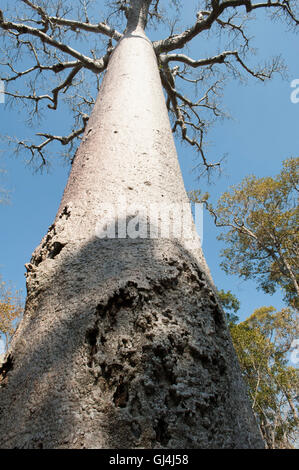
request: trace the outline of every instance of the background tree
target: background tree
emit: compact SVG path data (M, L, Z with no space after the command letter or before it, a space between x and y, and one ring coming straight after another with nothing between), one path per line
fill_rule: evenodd
M238 321L239 317L235 314L239 311L240 307L240 303L236 296L232 294L230 290L226 292L222 289L218 291L218 296L222 306L226 314L226 317L229 325L234 324Z
M15 332L18 322L20 321L23 310L21 303L20 296L18 292L14 292L12 288L6 285L4 281L0 277L0 337L5 338L5 351L7 351L9 343L14 332Z
M253 409L257 417L261 431L268 449L287 448L293 448L298 438L298 369L290 365L290 353L294 345L294 340L298 335L298 326L296 314L292 309L288 308L278 311L273 307L260 307L248 319L239 324L231 325L230 329L234 345L238 355L244 377L249 387L249 391Z
M229 229L220 234L218 239L223 241L227 247L221 253L223 259L222 266L226 273L236 274L245 279L256 279L260 287L267 293L273 293L279 286L283 291L287 302L294 307L298 307L299 298L298 255L299 242L298 227L299 219L298 196L299 168L299 158L292 158L284 161L281 173L274 178L270 177L258 178L251 176L244 179L239 185L231 187L229 191L225 192L219 200L215 210L208 201L207 195L201 196L195 192L190 196L195 200L202 200L214 218L216 226Z
M296 348L298 333L298 324L296 312L288 307L278 312L274 307L262 307L256 310L248 319L239 323L237 313L240 307L238 299L229 291L219 290L218 295L226 314L235 349L239 359L244 379L247 383L250 399L266 445L267 449L292 448L297 447L298 435L298 409L299 405L298 398L298 369L290 363L291 354Z
M87 2L53 2L21 0L13 5L9 2L0 14L0 26L7 56L3 64L8 98L34 105L34 109L58 109L62 94L71 99L75 117L81 123L64 136L45 132L39 133L40 144L19 141L19 148L27 149L33 158L37 155L42 165L48 161L45 151L51 143L71 144L84 133L55 221L27 264L27 297L25 314L0 373L1 447L26 447L128 448L264 447L249 404L225 321L193 225L190 230L192 237L144 238L138 232L141 222L148 219L144 209L147 204L187 204L187 198L179 168L167 111L171 113L174 131L197 149L206 168L214 168L219 162L209 164L202 149L207 116L219 115L219 107L212 98L218 88L217 68L235 72L241 71L262 80L282 69L277 60L257 71L246 64L243 57L249 43L245 30L247 16L266 8L297 26L298 3L290 1L255 3L248 0L202 1L191 25L151 43L144 30L152 20L162 20L163 1L135 0L109 3L110 13L100 18L96 2L93 10ZM237 34L236 49L222 50L207 58L194 59L174 51L186 49L191 40L208 31L213 34L220 30L228 36ZM118 215L122 222L136 222L136 238L102 238L94 227L108 215L108 229L115 224L115 215L106 205L116 203L120 195L136 207L128 213L121 203ZM182 80L194 85L210 78L212 82L200 97L180 93L178 83ZM88 82L97 90L101 73L106 70L95 105L95 92L88 93ZM77 85L83 70L95 78L82 81L83 95ZM99 47L98 36L108 37L108 44ZM196 77L187 75L188 68L201 71ZM25 90L16 90L17 82L25 84ZM48 86L53 75L57 81L53 88ZM144 205L140 215L135 204ZM78 5L79 16L71 17ZM25 53L31 62L25 65ZM90 119L87 112L94 105ZM184 4L174 2L180 10ZM161 82L166 92L165 103Z

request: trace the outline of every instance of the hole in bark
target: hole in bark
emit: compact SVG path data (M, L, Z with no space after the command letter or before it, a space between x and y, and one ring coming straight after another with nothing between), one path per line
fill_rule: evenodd
M134 291L130 287L134 288L135 286L128 283L128 287L122 288L115 292L113 296L109 298L108 302L104 304L99 304L96 308L96 313L103 318L108 315L113 325L116 321L116 315L118 311L122 308L132 308L134 304L135 298L137 297Z
M122 380L121 383L118 385L113 397L113 399L115 406L125 408L128 401L129 396L128 392L128 388L127 384L122 383Z
M87 330L86 332L85 339L86 343L90 345L89 359L88 366L92 368L93 361L93 357L97 352L97 338L99 333L99 329L96 325L94 327Z
M103 363L101 364L100 365L101 369L103 378L107 381L111 378L112 374L112 367L109 367L105 364L107 363Z
M160 418L157 424L154 428L154 429L156 433L156 440L162 444L163 445L167 445L171 437L168 432L168 426L164 418L165 417L160 417Z
M95 327L88 329L86 333L86 342L92 347L96 346L97 341L97 337L99 333L99 329L96 325Z
M164 345L159 344L155 346L154 345L153 350L154 354L158 357L162 359L166 357L168 353L167 349L163 346Z
M214 317L215 325L218 326L219 326L223 325L224 321L223 322L223 317L222 313L218 307L217 306L213 309L212 313L213 319Z
M59 218L63 218L61 217L66 216L66 220L67 219L70 217L71 213L67 205L66 205L60 215Z
M48 257L52 259L54 259L61 251L65 245L59 242L54 242L52 246L52 248L50 252L49 253Z
M131 426L131 430L134 436L138 439L141 435L141 428L139 424L140 423L134 422L133 422Z
M208 368L210 365L211 361L209 356L204 351L200 350L197 346L190 344L189 345L189 350L192 357L197 360L201 361L203 367Z
M96 306L96 312L100 317L104 317L106 313L105 309L106 307L106 305L100 304Z
M139 398L138 395L136 395L131 399L130 406L130 412L131 416L137 418L138 416L139 418L142 413L143 408Z
M174 390L170 390L168 395L165 398L165 403L168 408L171 408L176 407L180 404L181 400L181 397L178 396Z
M224 358L220 357L219 357L212 360L212 364L218 368L220 375L223 375L226 371L226 364Z
M7 375L9 371L13 369L13 358L11 354L9 354L6 360L0 368L0 379L3 380L4 380Z

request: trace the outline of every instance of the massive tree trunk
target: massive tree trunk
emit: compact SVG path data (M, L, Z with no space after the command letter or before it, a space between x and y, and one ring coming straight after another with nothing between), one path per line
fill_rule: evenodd
M129 204L139 203L139 215L148 221L148 214L141 211L150 204L188 203L177 159L154 52L142 29L145 22L129 14L129 26L126 34L113 53L96 103L79 150L55 221L28 264L26 311L0 373L0 448L259 448L263 446L250 406L222 311L217 302L212 283L198 240L183 238L100 238L99 223L106 218L109 234L113 232L115 216L105 204L118 203L120 196ZM117 217L123 222L131 221L136 212L127 213L124 205L119 204ZM147 3L135 0L135 5Z

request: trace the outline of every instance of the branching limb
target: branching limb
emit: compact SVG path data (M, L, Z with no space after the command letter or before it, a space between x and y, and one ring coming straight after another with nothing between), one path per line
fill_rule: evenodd
M75 31L78 30L82 30L87 32L100 33L118 41L124 36L114 29L109 27L108 25L102 22L97 24L83 23L79 21L72 20L61 18L49 16L49 21L54 25L66 26Z
M226 59L230 57L234 57L244 70L248 73L254 77L259 79L262 81L271 77L276 68L273 66L268 70L258 71L256 72L248 67L240 57L238 51L225 51L220 54L206 59L194 60L183 54L175 54L161 55L161 60L167 64L172 61L179 62L183 63L194 68L217 64L227 64Z
M82 68L81 64L75 66L67 77L65 81L58 86L52 90L53 96L53 105L48 105L49 108L55 110L57 109L59 92L64 89L66 89L71 85L74 78L79 72Z
M38 112L38 105L40 101L44 100L48 100L53 104L48 104L49 109L57 110L59 92L62 90L66 90L71 85L74 78L82 68L82 65L79 63L73 67L70 73L64 81L59 85L52 90L53 97L47 94L43 95L36 95L35 91L33 94L25 95L20 95L20 94L7 91L4 91L4 94L13 98L24 100L30 100L35 102L35 112ZM23 75L24 73L18 74Z
M17 31L20 35L24 34L28 34L32 36L36 37L43 43L49 44L51 46L75 58L81 62L83 66L91 70L96 73L103 71L106 67L108 58L110 54L107 54L101 58L97 60L91 58L81 53L69 46L51 37L41 30L24 24L7 21L4 20L2 11L0 9L0 28L7 31Z
M253 4L251 0L211 0L211 10L198 12L195 24L190 28L181 33L165 39L154 42L154 47L157 54L160 54L164 52L169 52L177 49L181 49L194 38L204 31L209 30L222 14L225 11L229 8L234 8L243 6L248 14L253 10L262 8L271 9L279 9L287 14L287 15L295 25L299 25L299 19L296 18L294 13L290 6L288 1L284 0L278 0L274 2L270 0L266 2L262 3Z
M233 21L237 15L238 14L234 13L227 19L226 20L218 18L216 21L219 26L223 31L225 29L230 31L231 33L235 33L235 36L241 36L243 43L242 49L248 49L250 40L245 31L245 26L244 22L239 24L234 23Z
M0 62L0 65L7 66L13 73L13 75L6 77L1 77L1 80L8 82L14 81L24 76L36 71L53 71L54 73L58 73L66 69L70 68L74 68L80 65L80 61L73 61L71 62L60 62L56 64L50 65L45 65L37 64L25 70L20 72L16 71L12 64L8 62Z
M102 22L94 25L87 22L82 22L74 20L67 19L55 16L49 16L45 10L40 6L35 4L29 0L22 0L23 4L24 3L34 10L40 15L42 24L44 25L43 31L45 32L48 30L49 24L52 26L58 25L62 26L66 26L75 31L77 30L81 30L89 32L100 33L105 35L118 41L122 38L123 35L114 29L109 27L106 23ZM86 11L85 13L86 19L88 20Z
M37 155L41 160L41 162L39 167L40 169L48 164L48 160L45 152L48 145L56 141L60 143L61 145L66 146L73 143L77 139L84 133L89 116L84 114L81 116L83 123L82 127L74 130L67 136L60 136L54 135L47 133L37 133L36 135L45 139L38 145L29 143L25 141L16 141L17 145L16 152L18 153L23 148L30 152L31 156L29 163L30 164L35 160Z
M236 217L233 218L233 222L226 221L222 222L219 221L219 217L217 213L213 208L211 204L207 201L208 200L204 198L200 200L200 201L210 213L214 220L215 227L227 228L231 229L253 240L256 244L259 250L261 250L266 253L267 257L272 258L274 262L278 265L280 270L280 274L287 274L290 278L293 284L296 293L299 297L299 286L297 281L296 276L287 260L282 251L281 247L279 243L273 243L273 247L269 246L266 239L265 243L261 238L260 238L246 225L245 220L240 220ZM273 239L273 234L268 233L269 237Z
M205 128L205 124L201 120L196 108L202 106L211 109L216 113L216 108L209 104L208 99L208 95L212 88L201 98L197 102L193 102L181 94L175 87L173 72L168 67L167 63L163 63L163 65L160 69L161 80L168 96L167 103L169 110L174 112L175 117L175 121L173 129L174 133L179 125L182 139L191 145L195 147L200 154L204 165L207 170L220 166L220 162L214 163L209 163L203 149L203 141ZM189 126L199 136L198 139L190 137L187 132ZM192 114L194 119L190 118Z
M78 137L83 134L86 126L85 122L84 126L79 129L75 130L72 132L67 136L58 136L46 133L38 133L35 135L46 138L46 140L37 147L42 148L50 143L54 141L57 141L61 143L61 145L67 145L72 141ZM88 121L88 116L87 119Z

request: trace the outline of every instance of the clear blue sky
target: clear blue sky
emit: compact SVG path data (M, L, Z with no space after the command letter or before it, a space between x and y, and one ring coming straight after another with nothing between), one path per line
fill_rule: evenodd
M290 84L293 79L299 78L298 36L287 32L284 24L272 23L264 18L251 25L251 32L256 38L253 43L259 49L255 59L257 63L274 55L282 54L289 69L289 78L283 82L277 75L272 81L265 84L258 83L250 77L246 86L232 80L226 86L224 96L224 104L234 119L217 124L209 135L210 144L208 155L212 159L227 154L221 177L213 179L213 184L209 186L205 179L197 180L197 173L192 170L196 164L195 155L192 149L177 143L178 153L187 190L199 188L210 193L214 202L230 185L240 182L247 174L254 174L258 176L275 175L280 171L282 159L298 155L299 117L299 104L293 104L290 99L291 89ZM43 174L32 174L32 170L25 166L22 156L17 159L11 157L3 143L0 147L4 152L0 153L0 167L7 171L5 176L1 177L0 186L6 186L11 192L9 205L0 206L1 227L0 236L0 271L5 281L10 281L25 294L24 264L28 262L34 249L44 235L54 219L69 172L68 168L54 160L51 171ZM240 319L244 319L252 313L255 308L264 305L273 305L279 308L283 305L282 297L279 293L271 297L257 290L254 282L242 281L234 276L226 276L219 267L220 260L219 253L221 247L216 238L218 232L208 214L205 214L203 248L215 282L218 288L232 291L241 301ZM27 129L24 125L24 113L16 108L7 109L0 103L1 134L28 136L36 129ZM189 53L195 58L206 50L210 50L217 43L202 44L198 38L192 45ZM62 127L67 117L67 113L63 108L48 118ZM195 16L190 7L184 9L184 16L191 18Z

